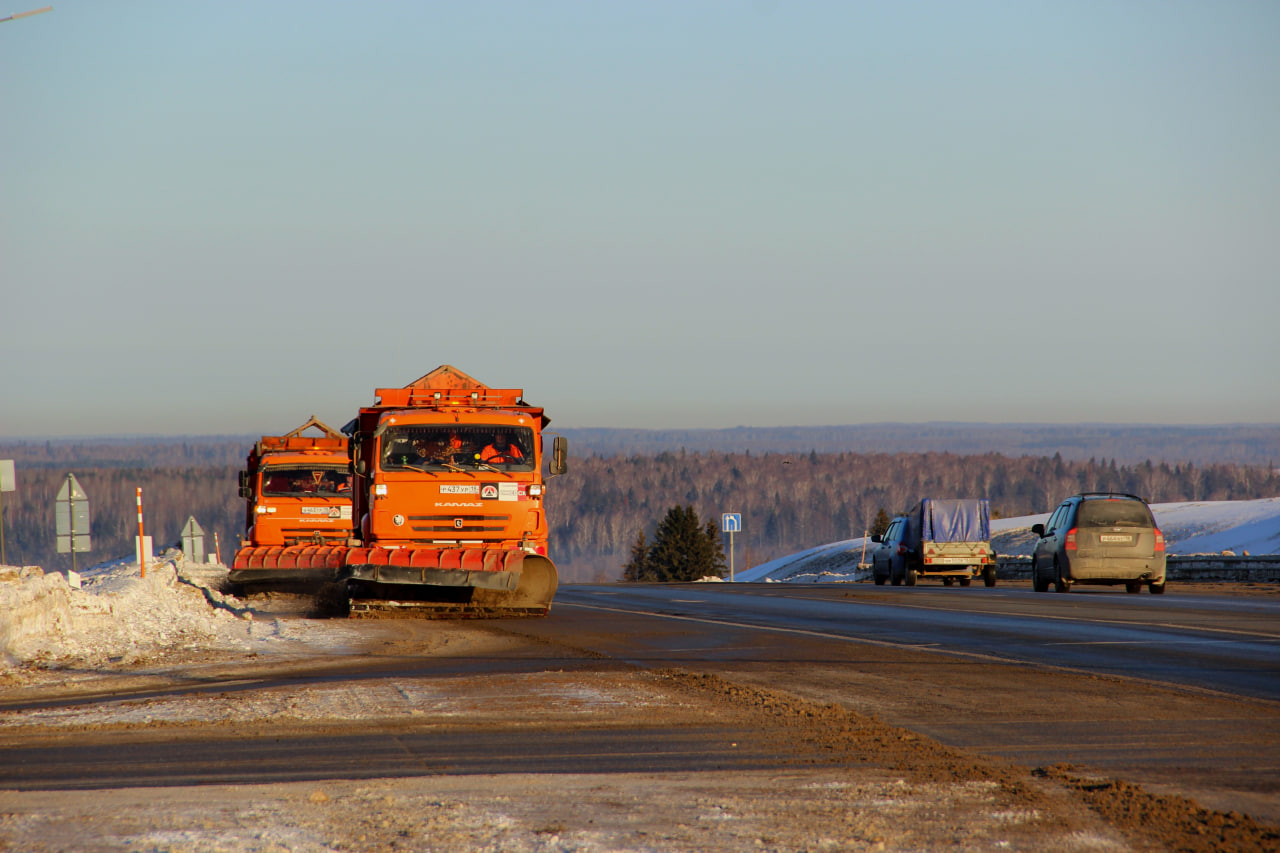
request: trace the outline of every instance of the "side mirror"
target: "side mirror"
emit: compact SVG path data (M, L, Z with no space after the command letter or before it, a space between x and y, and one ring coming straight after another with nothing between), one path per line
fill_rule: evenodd
M252 499L252 494L249 472L246 470L239 471L239 497L247 499Z
M355 464L355 472L362 476L366 474L367 468L365 461L363 459L359 459Z
M553 476L565 474L568 470L567 459L567 438L563 436L555 436L553 443L553 457L550 466L550 474Z
M1044 537L1045 529L1043 524L1038 523L1032 525L1031 529L1032 533L1040 537Z
M880 543L884 540L881 534L876 534L871 537L872 543Z

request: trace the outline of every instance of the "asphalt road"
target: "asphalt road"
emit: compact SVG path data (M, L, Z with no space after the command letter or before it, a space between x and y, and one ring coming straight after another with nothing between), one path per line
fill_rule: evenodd
M1007 588L877 587L862 585L700 584L661 586L566 586L557 597L556 608L584 608L658 616L705 628L759 628L825 639L881 643L903 649L938 652L987 660L1037 664L1206 689L1280 702L1280 598L1172 593L1161 596L1125 594L1121 587L1082 588L1065 595ZM626 655L638 661L678 650L635 648Z
M1033 766L1069 762L1152 787L1187 794L1214 808L1235 809L1280 822L1280 601L1274 596L1198 595L1173 589L1162 597L1105 589L1043 595L1016 588L901 587L689 584L666 586L564 586L548 618L468 623L520 641L518 653L484 657L349 656L308 661L305 672L264 670L213 677L206 673L106 694L24 702L27 707L292 688L390 678L412 680L552 672L595 674L639 668L689 670L848 707L948 743ZM787 757L741 733L702 725L695 721L642 722L605 731L570 724L545 726L533 737L500 726L422 733L372 721L344 730L278 732L260 737L178 727L76 735L0 744L0 788L44 789L321 779L341 768L345 777L585 770L602 773L781 767ZM427 636L432 624L401 622L396 631ZM387 631L373 622L361 630Z

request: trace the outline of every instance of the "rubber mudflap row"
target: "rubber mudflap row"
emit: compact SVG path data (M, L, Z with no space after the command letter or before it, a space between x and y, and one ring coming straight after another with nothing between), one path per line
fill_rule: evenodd
M378 594L369 596L370 585L362 585L360 596L349 599L349 615L358 618L397 616L408 618L493 618L546 616L558 586L558 574L552 561L543 556L516 551L481 549L391 549L309 545L284 547L266 546L241 548L235 556L232 580L243 573L246 580L263 583L328 578L339 581L350 575L352 566L375 566L464 572L519 571L519 583L514 590L471 588L466 601L458 600L459 587L433 587L428 584L406 583L373 584ZM442 592L438 601L427 600L433 589ZM403 594L412 588L414 595Z
M384 595L349 599L348 615L352 618L477 619L543 617L547 615L558 585L558 574L552 561L539 555L525 555L518 584L514 591L473 588L468 601L401 600L395 596L394 585L378 585ZM427 588L414 585L414 592L425 593Z

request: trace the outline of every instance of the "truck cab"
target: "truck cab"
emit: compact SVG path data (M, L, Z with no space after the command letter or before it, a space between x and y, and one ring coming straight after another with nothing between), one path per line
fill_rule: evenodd
M246 500L245 534L241 543L242 547L287 546L336 542L345 544L352 527L351 475L346 438L313 417L307 423L282 436L263 436L253 447L240 474L240 496ZM314 426L322 435L303 436L304 431Z

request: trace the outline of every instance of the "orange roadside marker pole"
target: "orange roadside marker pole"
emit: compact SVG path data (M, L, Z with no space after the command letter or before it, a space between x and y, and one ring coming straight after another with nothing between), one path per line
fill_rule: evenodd
M141 577L145 578L146 574L146 561L145 544L143 520L142 497L142 488L137 486L136 491L137 508L138 528L138 547L141 573Z

